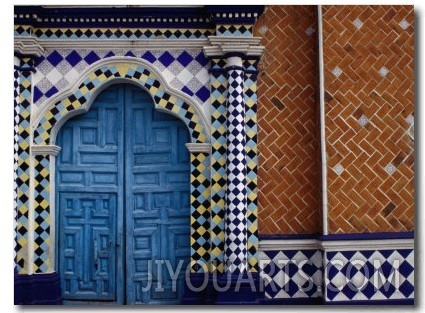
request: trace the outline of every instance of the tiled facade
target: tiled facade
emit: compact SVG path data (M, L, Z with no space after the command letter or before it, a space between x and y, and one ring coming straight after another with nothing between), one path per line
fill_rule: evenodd
M150 94L157 109L180 118L189 129L190 175L190 281L196 281L205 274L208 279L207 291L196 294L187 291L186 303L265 303L395 303L412 304L414 297L413 227L414 223L414 181L413 6L272 6L230 7L226 11L220 6L178 9L135 9L140 15L118 21L107 9L95 18L79 18L80 11L72 9L66 18L37 6L38 22L24 10L15 16L14 126L15 210L15 283L29 277L27 283L37 289L42 280L51 281L52 294L58 294L55 258L56 249L55 158L61 149L55 145L56 134L67 119L87 111L99 92L112 83L129 83L139 86ZM225 277L236 279L239 274L246 278L252 276L260 292L249 292L246 284L242 293L212 291L213 283L222 283ZM143 15L144 10L157 14L154 20ZM320 123L321 104L324 108L324 125ZM35 303L58 303L56 299L42 302L40 297ZM324 90L324 103L320 103L321 86ZM328 184L324 194L322 188L323 180Z
M316 77L316 62L317 54L316 47L317 19L315 6L269 6L256 23L254 34L263 38L261 42L266 48L259 65L260 69L258 80L258 114L259 158L258 162L259 190L258 196L259 208L259 230L261 234L306 234L321 233L320 174L320 160L317 128Z
M328 202L329 206L329 233L389 232L412 231L414 226L414 142L409 135L409 127L414 121L414 95L413 91L414 77L414 21L413 6L323 6L323 40L326 112L326 134Z

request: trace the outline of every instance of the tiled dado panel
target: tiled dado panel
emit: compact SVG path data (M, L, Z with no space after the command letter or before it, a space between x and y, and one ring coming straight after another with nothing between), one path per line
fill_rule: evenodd
M354 301L395 300L399 300L414 299L414 251L411 249L371 250L326 252L325 254L326 274L325 278L326 292L326 302L350 301Z
M370 235L358 235L361 239L335 237L334 240L325 239L326 236L315 239L260 239L260 275L263 282L266 301L273 303L303 303L317 303L324 302L330 304L366 304L370 303L383 304L391 303L406 304L413 304L414 296L414 264L413 233L382 233ZM389 234L389 238L380 238Z
M371 232L382 231L412 231L414 226L414 143L409 134L409 127L414 121L414 24L413 6L323 6L323 23L326 124L326 147L328 167L327 185L328 185L329 233Z
M304 298L317 298L322 297L322 279L323 273L322 256L322 252L318 250L274 250L270 251L260 251L260 274L264 283L265 297L268 300L287 299L285 300Z
M317 25L316 6L268 6L255 25L254 36L262 36L261 45L266 47L259 64L260 72L258 79L258 119L259 155L258 182L259 230L260 234L289 234L318 233L321 228L319 171L319 159L316 127L316 104L315 100L316 70L316 55L315 48Z
M84 70L90 65L100 60L116 56L125 56L129 57L140 58L149 62L158 70L162 73L163 77L175 88L184 92L198 101L201 105L209 101L210 91L209 84L208 61L201 50L173 50L169 51L155 50L148 51L142 50L123 51L122 49L102 50L83 50L59 49L57 50L46 50L43 56L38 59L36 65L37 71L34 76L34 103L41 107L46 101L60 90L74 84Z

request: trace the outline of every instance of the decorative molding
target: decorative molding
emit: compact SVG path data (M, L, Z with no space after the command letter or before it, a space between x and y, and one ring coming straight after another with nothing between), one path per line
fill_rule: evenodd
M281 250L283 251L288 250L319 250L321 247L320 241L316 239L300 239L278 240L272 240L269 239L265 240L259 240L259 247L260 251L269 251L276 250L274 251Z
M408 249L414 249L414 238L410 239L393 239L371 240L355 240L333 241L324 241L321 243L321 247L324 251L328 252L335 251L353 251L376 250L385 250Z
M56 145L32 145L31 148L32 155L50 155L57 156L57 154L61 151L61 147L60 147Z
M189 151L189 152L194 153L198 152L211 154L211 144L209 143L186 143L186 146Z
M73 40L51 39L39 39L38 42L46 49L93 49L93 46L100 50L125 49L126 50L145 49L156 50L154 49L169 50L181 50L184 45L184 49L201 49L210 42L206 39L186 39L183 44L181 39L141 39L137 40L125 39L118 39L114 40L108 39L83 39Z
M39 57L43 54L44 50L37 39L32 37L15 37L14 42L14 49L15 53L18 53L24 55L33 55Z
M252 37L242 38L238 37L210 36L208 38L210 46L204 46L204 52L207 57L219 56L223 56L227 54L236 52L241 53L248 56L261 56L265 48L265 47L259 45L261 37Z

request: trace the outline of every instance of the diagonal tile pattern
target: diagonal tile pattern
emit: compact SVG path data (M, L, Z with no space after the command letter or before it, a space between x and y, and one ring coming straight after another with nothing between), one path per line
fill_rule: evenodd
M414 115L414 19L413 6L391 6L323 6L323 19L326 116L326 149L328 156L328 181L329 229L330 233L394 232L414 230L414 142L408 134L409 125L407 118ZM338 163L345 169L340 175L332 170ZM341 75L336 77L331 72L337 67L341 69ZM352 22L359 19L363 24L359 28Z
M203 53L198 50L174 50L170 51L154 50L149 51L141 50L124 51L121 49L109 50L83 50L62 49L58 50L47 50L44 55L37 60L37 72L34 78L34 101L38 106L42 106L46 101L60 90L74 84L86 68L99 60L115 56L125 56L139 58L146 60L159 70L171 84L175 88L184 92L192 97L202 105L209 101L210 92L209 85L208 62Z
M319 151L317 138L315 89L316 83L316 55L315 46L316 36L308 34L313 30L317 30L316 6L281 6L270 5L260 17L254 28L254 36L262 36L261 45L265 46L265 51L259 63L258 90L258 149L259 153L258 168L258 192L259 230L260 234L289 234L316 233L321 231L319 160ZM263 35L259 32L267 28Z

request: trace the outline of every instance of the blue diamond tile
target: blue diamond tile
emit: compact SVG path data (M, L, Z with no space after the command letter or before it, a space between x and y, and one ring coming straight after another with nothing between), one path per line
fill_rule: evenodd
M414 287L410 282L406 280L400 285L399 290L406 298L410 296L414 291Z
M349 283L342 288L344 289L341 290L343 294L349 298L349 299L353 299L353 298L358 292L357 288L351 284L351 282Z
M284 253L287 257L288 259L292 260L294 257L298 252L299 251L293 250L286 250L288 251L284 251Z
M33 101L36 102L43 96L43 94L39 89L39 88L35 86L34 89L34 96Z
M109 52L105 55L105 58L111 57L115 56L114 52L111 51Z
M292 298L294 294L298 292L299 288L299 287L293 280L289 280L288 282L283 288L288 294Z
M396 251L404 258L407 258L408 257L411 252L412 254L412 250L408 249L401 249Z
M329 283L327 289L327 295L328 299L332 300L340 293L338 289L333 283Z
M54 86L50 88L45 94L46 97L50 97L59 91L58 90L55 86Z
M386 283L381 286L381 288L379 288L379 291L388 298L390 298L396 290L396 289L388 280Z
M63 59L63 58L57 51L53 51L46 59L54 66L57 66Z
M205 56L203 52L201 52L201 53L197 55L195 59L200 65L204 66L208 64L208 60Z
M399 272L405 277L407 277L413 272L414 268L406 261L403 261L399 267Z
M210 93L209 89L204 86L202 87L196 92L196 96L202 100L204 102L209 98L210 94Z
M72 66L74 66L78 64L82 59L82 57L74 50L64 59Z
M91 51L84 59L89 65L99 60L100 59L98 55L95 52Z
M376 292L375 287L372 282L368 281L365 285L361 290L361 291L369 300Z
M133 57L137 57L130 51L129 51L124 55L126 56Z
M271 250L273 251L264 251L264 252L267 256L268 258L273 259L277 256L276 255L281 251L275 250Z
M39 56L41 57L36 58L34 63L34 67L36 67L40 65L45 59L45 57L43 56Z
M175 60L173 56L168 52L164 52L158 59L165 67L167 67Z
M194 94L190 89L185 86L181 89L181 90L187 94L191 96L195 95Z
M185 67L190 63L193 59L191 55L185 51L184 52L180 54L177 58L177 61L182 65Z
M394 269L392 265L392 264L387 261L385 261L381 266L379 270L385 277L390 277L391 273L395 270Z
M141 58L146 60L150 62L150 63L154 63L156 61L156 57L150 52L148 51L144 53L141 57Z

